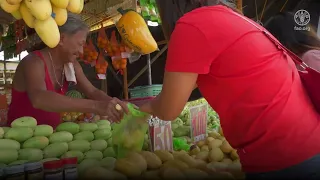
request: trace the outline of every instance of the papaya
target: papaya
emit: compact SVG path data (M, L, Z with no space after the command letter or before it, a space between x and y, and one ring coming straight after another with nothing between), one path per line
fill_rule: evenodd
M16 11L11 13L12 16L17 20L23 19L22 18L21 14L19 10L19 9Z
M90 150L90 144L91 146L90 142L89 142L85 140L76 140L72 141L68 143L69 149L71 151L78 151L85 152L89 150Z
M156 42L148 28L148 27L145 21L140 14L132 10L130 10L126 12L124 12L120 9L118 10L122 12L122 16L116 24L117 29L127 46L128 46L135 51L140 53L143 54L149 54L159 49Z
M24 149L20 149L19 152L18 160L25 160L33 162L37 162L43 159L43 154L42 150L38 149L31 148L28 148Z
M80 131L89 131L93 132L97 130L98 129L98 125L94 123L81 123L79 124L80 128Z
M46 147L44 148L43 152L44 158L55 158L59 157L68 151L68 144L64 142L62 143L56 143L50 144Z
M69 0L51 0L51 2L55 7L63 9L66 9L69 3Z
M53 135L53 128L51 126L47 125L39 125L35 127L34 132L34 136L46 136L46 137L51 135L52 133Z
M92 132L88 131L83 131L81 132L80 132L74 135L74 136L73 140L86 140L90 142L94 140L94 134Z
M20 3L22 0L6 0L8 4L12 5L16 5Z
M50 1L51 0L30 0L32 1L29 0L25 1L24 1L26 5L29 9L32 15L38 20L43 20L41 21L48 19L50 16L51 18L52 11L52 7Z
M4 11L8 13L12 13L18 10L19 10L20 4L14 4L16 5L9 4L6 0L2 0L4 1L1 1L0 6Z
M91 148L91 150L95 150L102 151L106 149L108 145L108 144L105 140L99 139L101 140L96 140L92 141L90 146Z
M20 143L17 141L10 139L0 139L0 150L12 150L10 149L15 150L19 150L20 148Z
M7 164L9 164L17 160L18 158L18 151L16 150L0 150L0 163Z
M67 7L67 10L71 12L76 14L80 14L82 12L84 5L84 0L69 0L69 3Z
M22 17L22 18L28 27L33 28L34 28L35 21L35 17L32 15L27 7L23 1L20 6L19 11Z
M93 150L89 150L91 151L86 151L88 152L84 153L84 159L94 159L99 160L99 161L103 159L103 155L101 151Z
M49 145L49 139L47 137L41 136L36 136L38 137L33 137L25 141L22 146L24 148L32 148L43 149L47 146Z
M58 8L54 6L52 6L53 13L55 14L54 19L59 27L60 26L61 26L65 24L67 20L68 14L67 15L67 11L66 9Z
M20 143L25 141L33 136L33 130L31 128L27 127L16 127L14 128L10 128L8 132L5 134L5 138L8 139L12 139L17 141L20 142Z

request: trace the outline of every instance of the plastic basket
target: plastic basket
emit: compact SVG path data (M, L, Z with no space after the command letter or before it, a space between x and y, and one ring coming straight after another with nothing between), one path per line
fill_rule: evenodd
M130 89L129 90L131 98L140 98L156 96L160 93L162 89L162 85L160 84L156 85L142 86L141 86Z
M155 98L155 96L150 96L152 97L137 98L130 99L127 101L133 104L138 106L142 105L147 102Z

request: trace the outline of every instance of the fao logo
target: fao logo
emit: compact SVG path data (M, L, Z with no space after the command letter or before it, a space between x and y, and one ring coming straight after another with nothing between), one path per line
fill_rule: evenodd
M294 17L294 21L300 26L305 26L309 23L311 18L310 19L310 15L308 11L304 10L299 10L295 13Z

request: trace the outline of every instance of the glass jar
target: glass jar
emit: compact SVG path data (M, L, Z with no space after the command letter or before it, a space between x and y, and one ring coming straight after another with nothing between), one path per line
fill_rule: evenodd
M5 172L6 178L4 179L9 180L25 180L25 178L24 165L17 165L13 166L10 166L5 168Z
M77 164L77 158L64 158L66 159L62 159L64 167L64 180L76 180L78 179Z
M43 180L44 175L43 171L43 167L42 163L38 162L33 162L35 163L29 163L25 164L25 170L26 176L26 180Z
M54 161L50 161L43 163L44 173L44 180L52 180L63 179L63 164L61 160L56 160Z

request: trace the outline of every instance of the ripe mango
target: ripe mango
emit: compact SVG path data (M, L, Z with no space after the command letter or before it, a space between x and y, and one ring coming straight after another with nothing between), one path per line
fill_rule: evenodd
M47 137L51 135L52 133L53 135L53 128L51 126L47 125L39 125L35 127L34 132L34 136L43 136Z
M82 12L84 5L84 0L69 0L69 3L67 7L67 10L71 12L76 14L80 14Z
M63 142L61 143L56 143L50 144L46 147L45 147L43 151L44 155L44 158L55 158L59 157L68 151L68 143Z
M12 162L16 161L18 158L18 151L16 150L10 149L12 150L0 150L0 163L9 164Z
M28 27L33 28L34 28L35 22L35 18L31 13L25 4L24 1L23 1L20 6L19 11L22 17L22 18Z
M98 125L94 123L81 123L79 124L80 128L80 131L89 131L93 132L97 130L98 129Z
M73 122L65 122L60 124L59 124L56 129L57 132L64 131L70 132L71 134L75 134L79 132L80 130L80 128L78 124Z
M84 158L84 154L80 151L69 151L65 153L62 157L62 158L66 158L77 157L78 163L80 163Z
M59 7L52 6L53 13L55 14L54 19L59 27L60 26L61 26L65 24L67 20L68 16L67 10L62 8L57 8Z
M89 150L90 150L90 142L89 142L85 140L76 140L72 141L68 143L69 149L71 151L78 151L85 152Z
M31 148L27 148L25 149L21 149L19 150L19 154L18 159L21 160L25 160L33 162L35 162L39 161L43 159L43 154L42 150L38 149Z
M27 127L12 127L14 128L10 128L8 132L5 134L5 138L8 139L12 139L17 141L20 142L20 143L25 141L33 136L33 130L31 128Z
M94 138L94 134L90 131L84 131L80 132L74 135L73 141L74 140L85 140L91 142Z
M66 142L71 142L73 138L73 135L71 133L64 131L60 131L62 132L56 132L49 136L49 139L50 143Z
M103 159L103 155L101 151L93 150L89 150L91 151L86 151L88 152L84 153L84 159L94 159L99 160L99 161Z
M55 7L59 8L66 9L69 3L69 0L51 0L51 2Z
M43 149L47 146L49 145L49 139L47 137L43 136L36 136L38 137L33 137L25 141L22 146L24 147L22 148L30 148Z
M24 1L26 5L30 11L33 16L37 19L42 21L48 19L50 16L51 18L52 11L52 7L50 1L51 0L28 0Z
M4 149L11 150L9 149L15 150L19 150L20 148L20 143L18 141L10 139L0 139L0 150L6 150Z
M23 117L15 119L11 124L11 127L15 128L16 127L24 127L35 128L37 125L37 120L35 118L26 116L27 117Z
M54 19L50 16L48 19L44 20L40 20L36 19L35 21L34 28L36 32L40 38L48 47L53 48L57 46L60 41L60 34L57 23L56 23Z
M112 135L112 134L111 130L107 129L99 129L95 131L94 134L96 140L98 139L102 139L106 140L110 138Z
M91 142L91 150L95 150L102 151L107 148L108 145L106 141L101 139L99 140L95 140Z
M5 12L10 13L14 12L18 10L20 6L20 4L17 4L13 5L9 4L6 0L2 0L0 4L0 6Z

